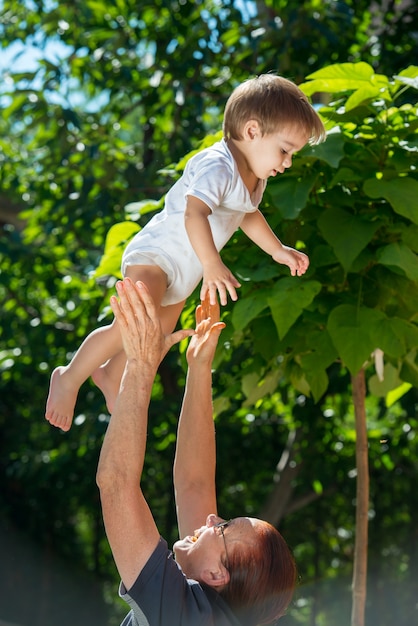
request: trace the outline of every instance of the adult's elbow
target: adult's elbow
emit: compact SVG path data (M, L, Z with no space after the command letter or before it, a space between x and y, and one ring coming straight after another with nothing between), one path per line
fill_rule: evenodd
M106 491L109 492L114 492L121 491L126 482L126 478L123 473L120 472L118 468L111 464L102 462L102 459L99 463L96 474L96 483L101 493Z
M109 488L112 484L111 473L105 468L100 465L99 466L96 473L96 483L99 490L101 492Z
M132 481L127 480L126 476L111 472L104 468L99 467L96 476L96 483L99 490L101 505L103 511L118 511L127 500L129 495L133 491Z

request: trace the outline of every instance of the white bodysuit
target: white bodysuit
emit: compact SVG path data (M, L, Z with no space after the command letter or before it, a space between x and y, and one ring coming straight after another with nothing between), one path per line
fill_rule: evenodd
M246 213L257 211L267 182L261 179L252 195L243 183L235 161L225 141L221 141L195 155L188 161L181 177L167 193L163 210L154 216L146 226L127 245L122 258L122 274L125 275L127 266L138 265L159 265L167 275L167 289L161 304L165 306L183 301L191 294L203 276L202 266L192 247L185 227L184 218L187 196L193 196L204 202L212 211L208 218L216 248L220 251L239 227Z

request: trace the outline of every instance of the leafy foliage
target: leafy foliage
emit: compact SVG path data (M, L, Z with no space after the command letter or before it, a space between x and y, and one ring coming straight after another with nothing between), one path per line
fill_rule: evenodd
M416 386L418 331L414 304L417 294L418 262L417 258L418 186L415 169L418 128L415 105L405 102L396 107L396 100L404 95L405 87L418 85L418 68L408 68L392 79L375 74L369 65L361 63L327 67L314 73L302 87L309 96L318 91L335 93L336 101L320 110L329 128L329 138L325 145L308 147L302 151L291 170L269 185L265 212L274 228L292 245L305 246L312 254L312 264L306 278L299 282L283 276L283 268L275 267L258 251L247 245L244 237L238 234L234 243L226 253L227 260L243 281L242 298L234 305L230 319L234 332L234 346L255 337L255 325L261 316L274 331L269 338L269 345L253 351L254 374L259 378L261 367L265 377L281 371L301 393L310 394L318 401L328 388L327 370L338 357L353 375L380 349L385 353L386 366L398 374L381 384L377 394L383 396L403 381ZM266 394L265 385L259 385L259 398ZM113 274L118 272L120 261L116 256ZM278 369L277 354L285 355ZM111 270L110 258L101 260ZM257 399L250 383L252 402Z
M416 44L417 20L415 3L359 2L173 2L5 1L0 14L1 47L24 42L38 61L26 69L19 64L19 52L3 73L0 107L0 254L1 340L0 363L0 514L37 540L46 554L52 550L112 584L109 594L115 615L126 610L115 605L116 574L103 532L94 478L98 452L108 418L102 399L89 382L81 389L74 428L65 436L44 423L43 413L50 369L65 362L90 330L105 321L122 245L149 218L190 153L216 138L223 105L234 84L255 73L277 71L300 82L310 75L303 88L326 107L321 110L331 132L326 144L303 150L287 174L269 183L263 211L284 242L305 247L311 258L311 270L304 280L294 280L237 234L223 256L243 282L239 301L223 311L227 324L215 372L220 510L227 515L264 513L277 487L285 505L273 499L273 511L281 509L280 528L295 550L303 582L294 608L283 624L344 623L352 558L354 475L354 430L348 378L379 347L384 353L384 380L368 367L368 413L372 474L370 619L381 624L413 624L412 593L406 581L417 579L413 550L417 508L414 481L416 470L416 280L416 108L412 96L417 74L408 65ZM162 533L171 541L176 533L170 483L174 438L184 371L183 351L172 351L162 366L154 393L144 486ZM12 621L34 621L23 610L16 602ZM195 301L191 298L182 321L191 325Z

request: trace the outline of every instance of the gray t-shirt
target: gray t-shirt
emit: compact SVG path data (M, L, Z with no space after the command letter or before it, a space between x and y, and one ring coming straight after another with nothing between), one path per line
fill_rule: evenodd
M118 594L131 606L131 610L120 626L241 626L239 622L228 606L217 592L209 587L187 578L175 560L164 539L160 538L158 545L130 590L126 590L122 582Z

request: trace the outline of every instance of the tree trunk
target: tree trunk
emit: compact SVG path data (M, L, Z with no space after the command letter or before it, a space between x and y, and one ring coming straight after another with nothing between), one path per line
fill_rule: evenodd
M260 513L260 517L274 526L278 527L282 518L291 499L294 486L294 481L300 470L300 464L295 464L296 448L297 444L301 438L302 433L302 429L298 428L289 432L287 444L277 465L275 474L273 478L274 486L267 501Z
M352 379L352 391L355 414L356 434L356 460L357 476L356 499L356 529L354 559L352 591L352 605L351 626L364 626L365 620L365 610L367 586L367 567L368 533L369 485L368 452L368 445L365 403L366 392L365 387L365 373L363 367Z

